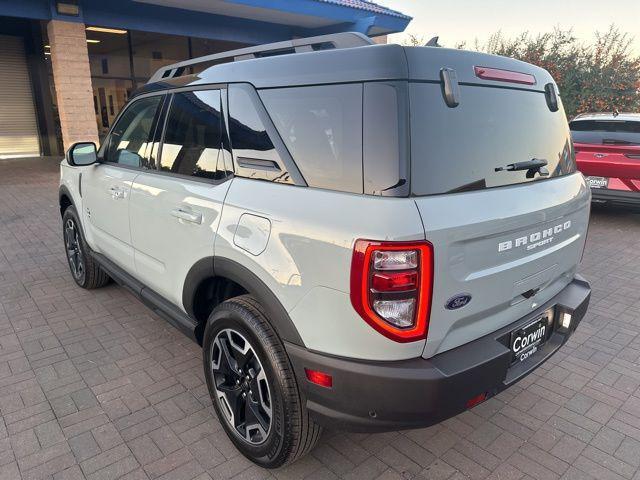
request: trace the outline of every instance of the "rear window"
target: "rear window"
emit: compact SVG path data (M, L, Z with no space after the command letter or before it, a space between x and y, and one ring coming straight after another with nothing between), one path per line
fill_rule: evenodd
M623 145L627 145L631 144L636 145L640 144L640 121L610 120L575 120L570 123L570 127L573 139L577 143Z
M345 84L321 86L260 90L260 96L278 132L309 186L358 193L363 192L362 166L362 84Z
M575 172L575 161L565 114L561 107L556 113L549 110L544 93L517 89L474 86L469 85L461 86L461 100L457 108L449 108L444 101L440 85L427 83L411 83L410 88L411 130L411 187L413 195L429 195L474 190L531 182ZM537 174L532 178L527 178L527 171L496 171L496 168L505 167L509 164L528 161L533 159L542 159L547 161L548 176L542 177Z

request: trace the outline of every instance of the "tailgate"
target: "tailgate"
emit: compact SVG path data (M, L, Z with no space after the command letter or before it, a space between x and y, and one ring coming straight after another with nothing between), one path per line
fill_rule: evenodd
M636 191L640 191L640 146L636 145L630 146L618 146L575 143L576 160L580 171L586 176L604 177L610 179L608 188Z
M577 173L545 181L464 193L423 197L415 200L423 220L426 237L434 246L434 284L432 309L427 342L424 353L426 358L476 339L512 323L554 296L572 280L583 251L589 216L590 193L581 174ZM449 310L444 306L457 294L471 294L471 300L464 308ZM532 297L526 298L531 292L536 292Z

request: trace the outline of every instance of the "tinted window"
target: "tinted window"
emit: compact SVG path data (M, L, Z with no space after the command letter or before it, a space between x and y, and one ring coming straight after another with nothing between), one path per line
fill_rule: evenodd
M231 144L238 168L236 173L241 176L266 180L290 182L289 176L271 139L268 130L266 113L262 109L263 117L260 112L262 106L258 97L252 87L243 84L229 85L228 92L229 114L229 132Z
M155 168L149 162L149 150L148 145L151 140L154 119L162 98L161 96L152 96L135 101L125 110L115 126L110 136L105 156L105 160L128 166L150 168Z
M260 95L280 135L309 186L352 192L362 193L362 84L350 84L346 85L304 87L263 90Z
M640 121L610 120L574 120L570 124L573 140L578 143L603 144L619 144L623 145L628 144L640 144Z
M220 90L215 90L178 93L174 94L168 114L161 154L160 170L186 175L207 178L224 178L224 173L218 170L218 160L220 155L221 137Z
M575 161L565 114L562 108L555 112L549 110L543 92L473 86L461 86L461 102L457 108L449 108L444 102L440 84L410 84L411 120L411 188L415 195L426 195L480 189L535 181L575 172ZM550 176L542 177L537 174L532 178L526 178L527 171L498 171L494 169L518 162L528 161L533 159L543 159L548 162L547 169Z

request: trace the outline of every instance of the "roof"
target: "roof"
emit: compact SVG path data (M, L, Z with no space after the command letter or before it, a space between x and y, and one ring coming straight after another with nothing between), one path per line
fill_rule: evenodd
M573 120L590 120L613 121L640 121L640 113L623 113L615 114L611 112L599 112L597 113L586 113L577 115Z
M366 0L314 0L322 3L326 3L338 5L361 10L368 11L373 13L387 15L410 20L413 18L400 12L399 12Z

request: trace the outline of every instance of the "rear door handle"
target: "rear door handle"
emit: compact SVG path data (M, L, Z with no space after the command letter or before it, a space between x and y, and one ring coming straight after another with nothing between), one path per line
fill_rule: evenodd
M181 208L176 208L171 211L171 215L179 219L192 223L198 224L202 224L203 217L202 213L198 212L194 212L185 210Z
M125 197L125 191L122 189L118 187L110 187L109 191L113 199L124 199Z

